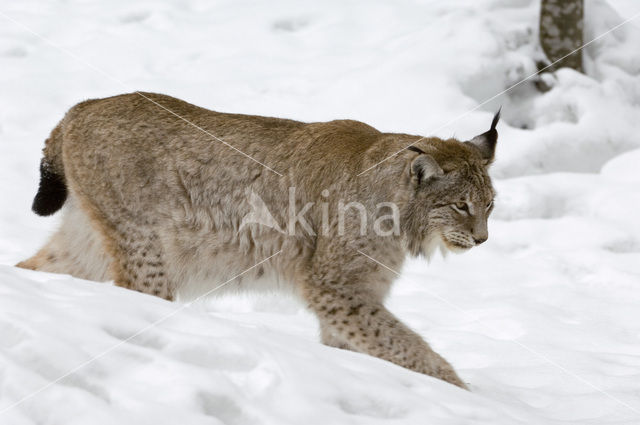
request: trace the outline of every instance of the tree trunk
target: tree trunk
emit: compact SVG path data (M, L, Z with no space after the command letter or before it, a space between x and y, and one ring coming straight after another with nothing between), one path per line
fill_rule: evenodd
M560 61L547 69L553 71L562 67L569 67L583 73L582 58L582 50L574 51L583 45L583 22L584 0L542 0L541 4L540 25L539 29L540 35L540 44L550 63Z

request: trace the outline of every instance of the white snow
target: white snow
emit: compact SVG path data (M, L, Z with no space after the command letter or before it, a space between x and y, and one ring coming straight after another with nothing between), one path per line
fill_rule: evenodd
M553 89L540 94L527 81L470 113L478 105L535 71L538 0L381 1L229 1L0 1L0 354L0 424L316 424L339 423L456 424L640 424L640 190L640 17L585 48L586 77L565 69L546 81ZM374 358L320 345L316 321L298 302L283 296L228 297L189 305L171 303L105 284L18 269L11 266L34 253L56 226L57 218L40 218L30 213L43 141L67 108L80 100L136 90L161 91L216 110L278 116L310 121L357 118L382 130L467 138L485 130L497 106L504 105L497 159L493 169L498 196L487 243L463 255L408 262L388 302L389 308L427 339L458 371L471 388L471 393ZM587 0L585 42L640 12L635 0Z

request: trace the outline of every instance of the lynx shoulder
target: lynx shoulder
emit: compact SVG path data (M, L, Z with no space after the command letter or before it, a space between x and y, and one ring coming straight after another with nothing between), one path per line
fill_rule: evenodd
M62 225L45 246L17 266L101 281L113 280L116 285L171 300L206 293L220 287L239 289L285 288L297 294L319 318L323 343L366 353L465 387L451 366L417 334L401 323L384 306L384 299L406 256L428 256L435 248L462 251L484 242L488 237L487 218L492 209L494 193L487 170L493 159L497 136L497 113L488 131L466 142L382 132L361 122L345 120L308 124L286 119L214 112L162 94L133 93L83 102L71 108L46 141L41 166L41 181L32 209L43 216L62 210Z

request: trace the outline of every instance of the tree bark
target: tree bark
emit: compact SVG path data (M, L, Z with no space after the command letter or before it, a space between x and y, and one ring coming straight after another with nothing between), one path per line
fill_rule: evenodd
M583 22L584 0L542 0L541 4L540 25L539 29L541 46L550 63L559 61L547 70L552 71L562 67L568 67L583 73L582 56L582 51L577 49L583 45Z

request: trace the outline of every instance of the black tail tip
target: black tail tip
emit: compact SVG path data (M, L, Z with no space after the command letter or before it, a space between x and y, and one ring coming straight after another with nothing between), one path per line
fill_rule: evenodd
M37 214L43 216L48 216L53 214L63 206L66 200L67 194L67 188L63 176L51 171L47 164L43 162L40 167L40 181L39 188L32 205L32 210Z

